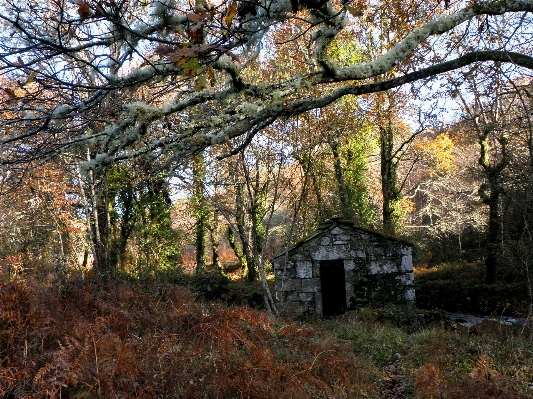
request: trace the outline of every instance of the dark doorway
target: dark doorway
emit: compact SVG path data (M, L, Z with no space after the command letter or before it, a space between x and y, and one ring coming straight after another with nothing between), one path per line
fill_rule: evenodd
M320 262L321 289L322 293L322 311L324 316L332 316L345 313L347 307L346 302L346 292L345 277L344 264L343 260L326 260Z

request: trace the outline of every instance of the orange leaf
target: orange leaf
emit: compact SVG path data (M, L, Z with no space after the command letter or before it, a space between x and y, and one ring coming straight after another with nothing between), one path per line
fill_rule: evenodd
M186 33L193 43L201 43L203 40L203 28L201 27L196 27L196 29L186 30Z
M231 26L233 19L235 16L237 12L237 6L236 2L232 2L228 7L227 14L226 12L225 20L226 26L229 28Z
M199 22L203 20L204 20L205 17L202 15L200 15L192 13L188 13L187 16L188 19L195 22Z
M82 3L78 9L78 12L82 21L86 19L89 16L90 12L90 7L88 3Z

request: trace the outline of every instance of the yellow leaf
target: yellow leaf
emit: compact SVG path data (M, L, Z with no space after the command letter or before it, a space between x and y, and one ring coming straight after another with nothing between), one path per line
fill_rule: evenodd
M178 58L174 63L175 66L180 66L188 62L191 59L188 57L181 57L183 58Z
M22 85L23 86L25 86L33 82L35 78L38 73L38 72L35 71L31 73L27 79Z
M235 16L237 12L237 4L234 2L232 2L228 7L228 9L225 18L225 23L228 28L230 27Z

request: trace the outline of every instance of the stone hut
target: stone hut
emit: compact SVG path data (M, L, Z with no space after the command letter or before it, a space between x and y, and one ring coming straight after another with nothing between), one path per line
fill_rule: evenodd
M357 227L349 222L333 219L311 236L300 242L295 246L277 255L273 259L275 278L275 296L280 310L283 314L295 317L304 316L331 316L341 314L348 310L392 304L405 306L409 314L413 314L415 297L412 257L412 244L400 239L388 237L382 234Z

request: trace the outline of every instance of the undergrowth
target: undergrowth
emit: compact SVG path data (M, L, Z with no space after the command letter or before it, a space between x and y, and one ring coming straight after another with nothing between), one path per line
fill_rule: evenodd
M173 284L157 282L137 283L122 281L102 287L67 282L61 289L13 282L0 285L0 397L10 398L336 398L533 398L533 345L530 336L516 328L485 324L474 332L436 323L414 334L374 316L363 313L324 321L292 322L288 320L273 320L260 310L203 300L186 288Z
M441 309L452 312L494 315L510 315L523 317L527 315L528 304L527 285L524 277L518 277L509 271L506 276L501 276L500 280L495 284L488 285L484 283L484 264L478 263L449 263L431 267L419 267L415 269L415 286L417 307L428 310Z
M292 324L275 324L261 311L200 301L187 289L175 285L119 283L104 290L73 284L66 285L60 290L37 288L14 282L0 285L0 396L15 398L113 398L347 398L356 395L374 396L374 388L367 375L370 371L347 346L322 337L323 332L308 327Z

